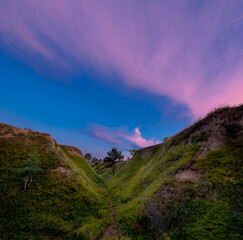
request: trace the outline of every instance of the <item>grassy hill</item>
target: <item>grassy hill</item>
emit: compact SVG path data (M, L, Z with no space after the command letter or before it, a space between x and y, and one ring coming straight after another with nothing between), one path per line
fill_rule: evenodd
M92 167L99 176L103 178L101 179L111 180L111 179L113 176L113 172L111 167L109 163L101 162L96 162L91 164ZM115 169L115 172L119 171L119 169L127 162L123 161L119 161L118 163L117 161L114 167Z
M106 192L102 186L103 181L88 164L79 150L73 147L59 145L47 134L40 133L25 129L21 129L0 123L0 231L0 239L29 239L94 239L102 234L109 222L109 202L106 196ZM25 190L26 179L29 186Z
M218 239L242 239L242 192L243 132L243 106L218 109L193 125L167 140L162 144L138 150L133 158L121 166L113 178L110 174L106 174L107 185L112 194L115 205L115 214L118 227L123 235L136 239L195 239L199 240ZM104 170L101 175L105 175Z
M45 240L52 239L103 239L102 234L111 226L112 202L114 206L116 227L122 239L143 240L185 240L196 240L243 239L242 226L242 210L243 176L242 172L243 152L243 105L231 108L227 107L213 111L205 118L175 135L165 139L164 143L150 147L137 150L133 158L125 162L116 163L115 177L107 163L96 163L88 164L79 149L70 146L58 145L50 135L32 131L27 129L20 129L4 124L0 124L0 239L41 239ZM112 196L113 201L108 197Z

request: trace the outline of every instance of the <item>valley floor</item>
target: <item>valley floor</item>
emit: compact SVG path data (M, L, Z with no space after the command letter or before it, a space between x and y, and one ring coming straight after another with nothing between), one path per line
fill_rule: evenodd
M112 199L110 195L109 194L110 206L110 217L111 223L104 233L103 238L102 236L101 240L104 240L108 238L116 238L118 237L118 233L116 229L114 215L114 211Z

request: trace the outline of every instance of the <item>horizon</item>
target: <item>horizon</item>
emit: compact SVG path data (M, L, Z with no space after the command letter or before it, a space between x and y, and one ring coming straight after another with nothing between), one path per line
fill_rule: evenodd
M106 2L93 1L85 2L73 1L71 5L67 0L47 2L35 2L25 0L21 2L0 1L0 69L1 81L0 122L22 128L26 128L36 131L49 133L60 144L74 146L80 149L83 154L90 152L93 156L103 159L107 153L113 146L123 151L127 158L129 149L137 149L162 143L164 138L172 136L202 117L215 108L227 105L238 105L243 103L243 54L243 16L243 1L238 0L230 1L158 1Z

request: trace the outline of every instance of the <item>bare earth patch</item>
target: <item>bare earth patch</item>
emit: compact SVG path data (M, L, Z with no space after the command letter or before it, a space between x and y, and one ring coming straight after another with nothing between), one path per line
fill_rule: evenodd
M195 182L200 182L201 173L200 175L199 173L195 171L190 169L185 169L187 170L182 170L178 172L175 176L175 178L179 179L180 180L191 180Z
M28 129L23 129L7 125L4 126L6 127L1 128L0 131L0 138L3 139L11 139L17 137L18 137L22 138L25 143L32 143L32 137L44 137L50 141L50 146L54 149L57 145L56 141L47 133L42 133Z
M68 152L70 155L75 156L81 157L85 158L84 157L81 151L77 148L72 146L62 145L61 146L63 149L64 147L64 150Z
M68 178L71 174L71 173L70 169L64 167L64 166L60 166L52 170L54 172L61 172L59 173L64 174L68 176Z
M0 138L11 138L15 136L20 134L25 135L27 135L29 131L30 130L25 129L15 128L16 127L11 127L9 131L9 128L4 129L1 131Z

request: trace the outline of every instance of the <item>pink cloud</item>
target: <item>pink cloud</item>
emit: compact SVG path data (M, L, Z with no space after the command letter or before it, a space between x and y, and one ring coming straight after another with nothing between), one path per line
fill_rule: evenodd
M152 2L130 1L81 1L75 0L71 2L67 0L37 1L28 0L18 1L0 1L0 33L2 38L0 47L19 58L40 73L64 71L74 75L79 73L79 69L84 66L94 68L101 73L109 75L111 69L120 75L120 80L128 87L142 89L161 96L167 96L175 101L188 107L195 118L203 115L212 108L225 104L239 104L243 102L243 54L242 34L243 20L242 15L243 5L241 0L230 1L210 1L200 5L191 1L156 1Z
M118 128L110 128L95 124L91 125L90 125L89 129L86 132L91 138L99 141L105 143L119 146L123 146L132 148L133 147L137 147L141 148L150 146L161 143L160 142L160 141L152 139L148 140L142 137L142 133L141 133L139 128L137 126L132 133L129 133L124 127Z
M133 134L129 135L127 134L121 134L121 137L130 142L134 144L139 147L146 147L151 146L157 144L161 143L159 142L161 141L154 141L154 139L147 140L144 138L143 138L139 128L137 126L134 130Z

